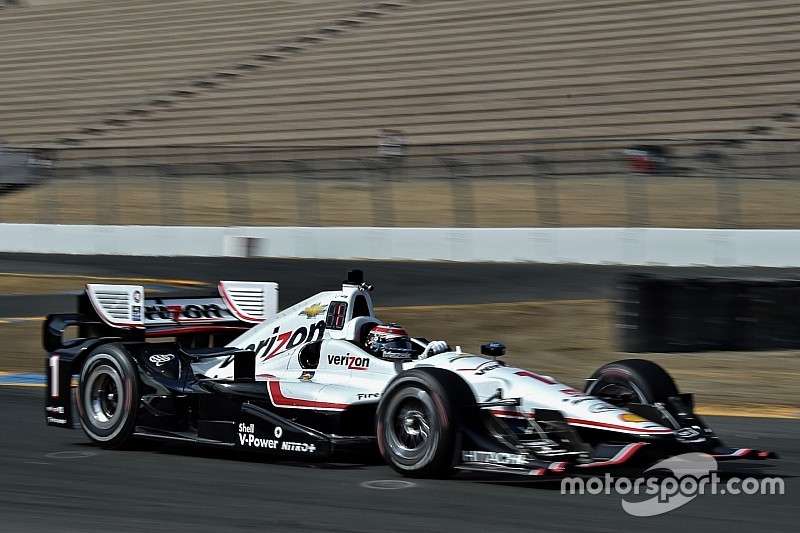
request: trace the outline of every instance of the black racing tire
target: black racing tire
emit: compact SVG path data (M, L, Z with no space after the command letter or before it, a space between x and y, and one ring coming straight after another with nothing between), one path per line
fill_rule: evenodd
M443 478L451 474L460 449L460 437L458 429L458 413L476 404L474 394L463 379L447 370L431 368L404 371L392 381L384 392L376 413L377 439L381 455L392 468L403 476L417 478Z
M640 403L645 404L666 403L669 397L679 395L676 384L669 374L659 365L650 361L641 359L627 359L606 364L593 373L588 382L585 391L588 395L596 396L615 404L620 405L627 403Z
M128 442L134 431L140 402L138 373L127 351L120 344L108 343L97 347L90 352L82 366L79 380L77 400L80 424L91 441L100 447L109 449L122 447Z

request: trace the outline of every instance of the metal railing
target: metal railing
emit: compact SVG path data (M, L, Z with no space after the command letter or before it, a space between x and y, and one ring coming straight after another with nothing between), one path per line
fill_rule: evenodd
M424 146L408 145L403 157L380 156L375 146L297 147L227 146L135 148L122 150L76 148L58 153L51 165L38 163L30 172L25 185L9 184L0 195L0 222L91 224L354 226L551 227L622 226L639 227L800 228L800 141L739 142L720 140L665 139L655 140L608 139L553 143L468 144Z

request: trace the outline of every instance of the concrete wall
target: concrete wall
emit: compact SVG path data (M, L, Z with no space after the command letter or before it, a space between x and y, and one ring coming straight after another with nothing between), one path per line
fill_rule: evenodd
M688 266L694 265L792 267L800 266L800 230L728 230L649 228L401 228L341 227L337 228L273 227L193 227L0 224L0 252L180 256L244 256L348 259L354 258L421 260L569 263Z

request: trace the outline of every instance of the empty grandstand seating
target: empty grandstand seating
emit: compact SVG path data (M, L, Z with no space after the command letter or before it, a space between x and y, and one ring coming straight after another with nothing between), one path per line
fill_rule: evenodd
M156 1L52 0L2 12L0 19L0 117L3 135L14 144L26 146L137 147L218 143L319 144L370 144L376 131L385 126L402 128L414 144L636 137L744 138L774 134L796 138L800 52L800 8L795 0L724 1L492 0L366 2L338 1L177 0L167 3Z

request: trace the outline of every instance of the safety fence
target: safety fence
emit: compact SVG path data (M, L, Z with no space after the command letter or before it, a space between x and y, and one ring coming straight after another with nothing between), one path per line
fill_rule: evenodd
M491 227L599 227L800 228L800 140L760 141L677 139L608 139L553 143L531 143L435 145L409 145L390 155L373 146L338 146L294 147L221 145L197 147L77 148L51 153L35 153L22 160L16 152L14 168L0 164L0 223L139 225L256 226Z

